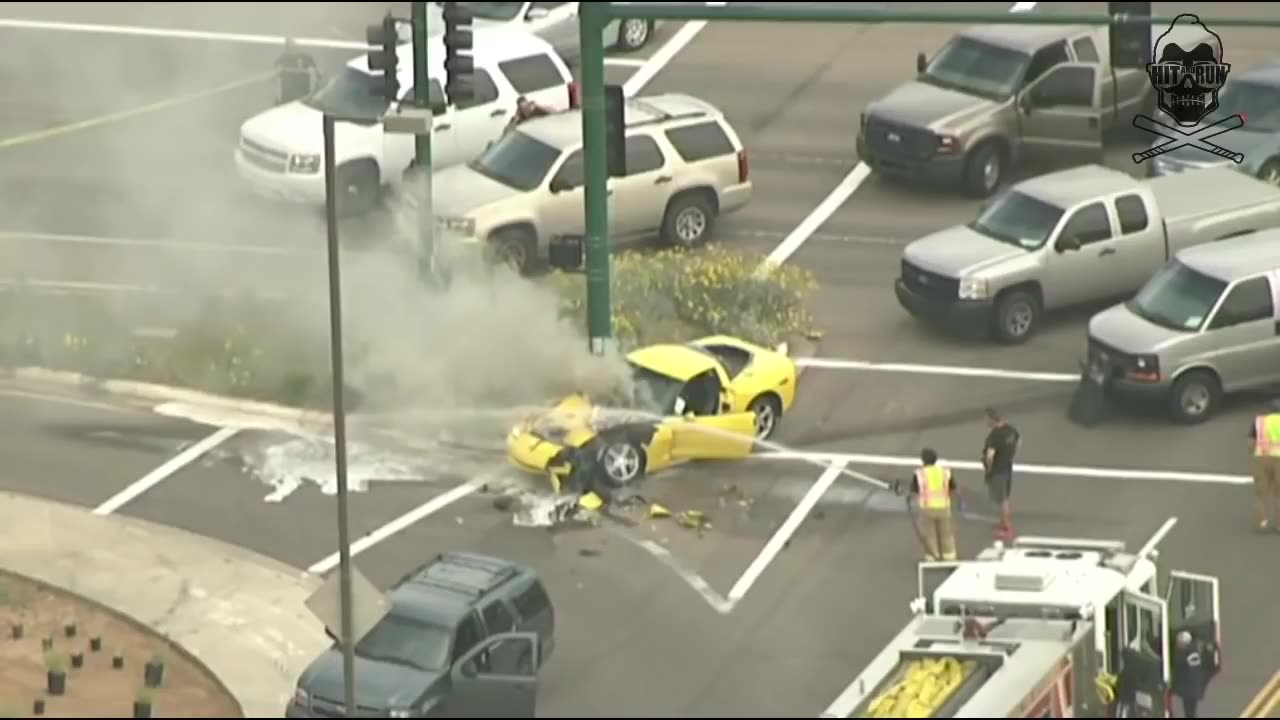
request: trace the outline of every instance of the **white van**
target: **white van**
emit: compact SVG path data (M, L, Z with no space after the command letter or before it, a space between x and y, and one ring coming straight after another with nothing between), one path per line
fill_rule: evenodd
M368 122L341 122L335 127L340 212L348 216L371 210L384 186L400 183L415 154L414 136L384 133L380 118L391 108L381 94L381 78L369 71L365 54L353 60L308 98L274 107L243 122L235 158L239 174L255 192L273 199L317 205L324 205L322 116L325 112L346 117L368 117ZM444 49L440 35L429 39L430 98L435 111L431 141L432 167L438 169L468 162L501 135L515 110L517 97L523 95L551 110L565 110L571 105L573 78L569 68L548 42L531 34L496 31L474 34L475 99L467 104L443 106ZM399 47L400 101L413 94L413 61L411 44Z

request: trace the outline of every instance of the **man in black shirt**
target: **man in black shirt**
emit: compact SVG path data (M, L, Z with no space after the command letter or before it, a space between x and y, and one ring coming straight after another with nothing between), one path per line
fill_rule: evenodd
M305 98L310 95L319 76L317 65L310 55L300 50L292 39L286 39L284 53L276 60L275 67L279 75L279 90L277 100L278 104L284 104Z
M1010 500L1014 460L1020 444L1020 434L1014 427L1005 421L995 409L989 407L985 412L986 418L990 431L984 444L982 461L985 471L985 479L992 502L1000 508L1000 520L996 533L999 538L1006 540L1012 539L1014 531L1011 513Z
M1189 631L1181 631L1176 636L1172 666L1172 692L1181 699L1184 712L1183 716L1187 718L1198 718L1198 703L1203 697L1209 683L1217 673L1220 663L1219 653L1215 643L1195 638Z

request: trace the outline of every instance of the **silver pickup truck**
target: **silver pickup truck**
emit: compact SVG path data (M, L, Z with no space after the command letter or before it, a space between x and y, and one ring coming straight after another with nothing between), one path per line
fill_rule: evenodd
M917 58L918 77L865 107L856 144L859 156L874 172L910 179L926 179L964 188L975 196L988 197L1001 187L1010 170L1021 162L1055 166L1100 160L1106 131L1132 125L1134 115L1154 107L1154 91L1144 70L1110 68L1107 27L995 25L972 27L956 35L929 61L922 52ZM1191 48L1210 35L1202 27L1177 26L1165 40ZM1153 37L1164 34L1169 28L1153 28Z
M1131 295L1181 249L1280 225L1280 189L1225 167L1144 180L1098 165L1087 165L1022 181L994 200L970 223L948 228L910 243L904 250L895 290L899 303L915 317L957 329L989 332L1004 343L1015 344L1029 340L1047 311Z

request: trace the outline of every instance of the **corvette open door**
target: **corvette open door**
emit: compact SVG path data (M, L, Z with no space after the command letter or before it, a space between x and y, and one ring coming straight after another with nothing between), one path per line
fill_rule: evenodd
M691 415L669 419L666 424L673 432L672 456L681 459L742 459L750 455L755 444L755 413L733 413L729 414L699 417Z

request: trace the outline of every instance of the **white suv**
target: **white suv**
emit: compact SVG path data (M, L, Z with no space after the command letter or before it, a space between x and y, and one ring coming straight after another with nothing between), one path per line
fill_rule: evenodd
M720 111L704 101L682 94L666 94L628 100L626 108L626 176L608 179L610 237L619 244L658 237L670 244L691 247L703 243L711 235L716 217L743 208L752 197L747 154L738 136ZM585 234L583 154L580 111L572 110L524 122L470 163L435 172L432 180L434 213L442 230L465 243L485 242L486 255L502 258L526 274L545 256L551 237Z
M380 79L369 71L365 55L350 61L341 71L308 98L269 109L243 122L235 158L240 176L258 193L274 199L319 205L324 203L322 115L326 112L340 116L369 118L366 123L344 122L336 125L335 140L340 212L345 215L361 214L374 207L383 186L399 184L415 156L415 138L410 135L384 133L380 118L391 108L380 92ZM443 168L470 161L501 135L515 111L517 98L523 95L544 106L560 110L570 107L573 79L569 68L548 42L531 34L488 30L474 34L474 100L465 104L445 106L442 89L444 50L440 35L432 37L429 52L430 95L434 111L431 145L432 168ZM413 65L411 44L399 47L400 100L413 96Z

